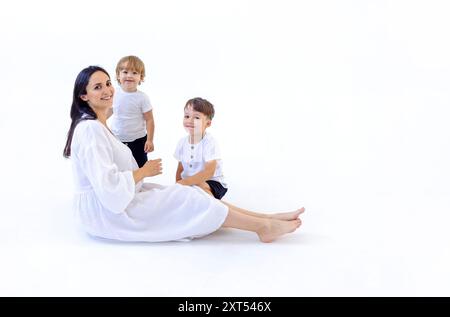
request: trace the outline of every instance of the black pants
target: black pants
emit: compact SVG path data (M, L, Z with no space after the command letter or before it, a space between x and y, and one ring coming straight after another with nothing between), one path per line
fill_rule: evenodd
M147 159L147 154L144 150L145 143L147 139L147 136L142 137L131 142L122 142L129 147L139 167L141 167L147 162L148 158Z
M226 193L228 189L223 187L223 185L219 182L212 180L208 180L205 182L209 185L211 192L215 198L220 200Z

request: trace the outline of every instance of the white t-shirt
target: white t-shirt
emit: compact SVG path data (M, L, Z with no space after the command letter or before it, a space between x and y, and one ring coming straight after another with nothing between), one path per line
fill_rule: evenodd
M195 144L189 143L189 135L180 140L174 153L174 157L180 162L182 163L183 171L181 175L182 179L192 176L204 170L205 163L212 160L216 160L217 162L215 173L210 180L213 180L221 183L227 189L227 185L224 180L223 171L223 164L222 162L219 148L214 138L210 134L206 133L202 140Z
M143 92L139 90L131 93L123 91L121 87L117 87L113 103L113 115L111 118L111 131L123 142L130 142L143 137L147 134L146 127L146 122L144 118L143 113L150 111L153 109L148 96Z

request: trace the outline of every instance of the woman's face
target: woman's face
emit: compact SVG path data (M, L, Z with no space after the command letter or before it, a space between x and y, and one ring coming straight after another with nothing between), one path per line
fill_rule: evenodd
M86 88L86 94L80 96L81 99L87 102L90 107L94 109L94 111L102 111L108 109L112 106L114 91L110 78L103 71L97 71L90 76L89 82Z

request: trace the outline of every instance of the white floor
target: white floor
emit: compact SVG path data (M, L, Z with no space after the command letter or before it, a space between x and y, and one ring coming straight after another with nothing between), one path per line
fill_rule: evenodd
M245 185L231 186L228 200L245 207L268 211L280 206L286 211L302 204L307 208L301 229L271 244L260 243L254 234L228 229L219 231L205 238L190 242L146 243L121 243L91 238L74 225L71 209L71 192L57 191L50 195L44 192L36 180L24 183L25 194L20 196L11 192L1 199L6 203L0 228L2 260L0 264L0 295L5 296L358 296L450 296L450 253L449 249L450 233L448 229L450 204L449 194L432 189L421 192L413 191L410 183L401 183L402 189L384 192L370 181L376 176L366 171L361 175L349 175L346 183L330 175L304 175L305 182L297 187L298 195L294 195L293 188L247 181ZM65 185L51 182L46 180L45 187ZM67 163L60 173L71 171ZM307 180L317 179L317 183L308 185Z

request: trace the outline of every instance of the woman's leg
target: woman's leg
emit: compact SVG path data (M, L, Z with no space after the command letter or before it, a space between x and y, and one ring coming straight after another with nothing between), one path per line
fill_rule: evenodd
M257 233L261 242L271 242L283 235L295 231L301 224L301 219L289 220L283 220L253 216L246 213L247 211L243 209L237 210L233 207L229 207L229 211L224 223L223 223L222 227L227 227L250 231Z
M232 208L237 211L251 216L265 218L270 218L282 220L294 220L298 218L300 214L304 212L305 208L303 207L295 211L282 213L270 214L255 212L250 211L240 208L237 207L229 203L222 201L220 201L229 207L230 208Z

